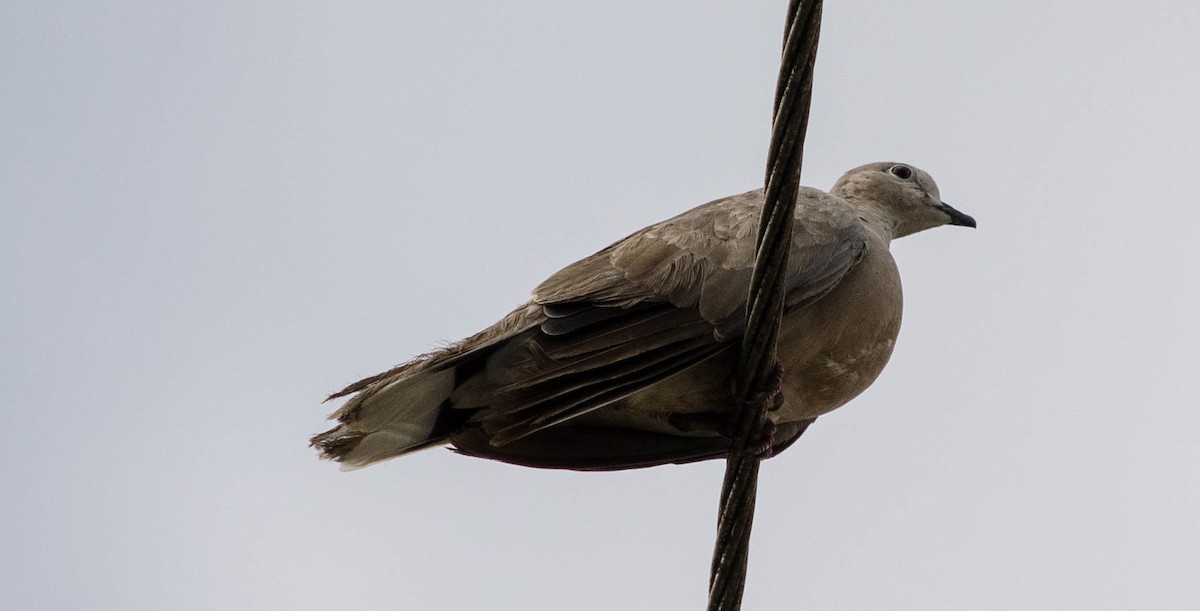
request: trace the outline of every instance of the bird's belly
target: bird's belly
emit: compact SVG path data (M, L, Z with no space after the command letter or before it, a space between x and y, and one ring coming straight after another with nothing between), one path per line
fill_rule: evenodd
M857 350L816 355L801 364L793 364L791 370L785 363L784 390L785 404L774 417L779 422L803 420L823 415L845 404L863 392L880 374L890 358L895 342L895 335L891 337L879 337L863 342Z

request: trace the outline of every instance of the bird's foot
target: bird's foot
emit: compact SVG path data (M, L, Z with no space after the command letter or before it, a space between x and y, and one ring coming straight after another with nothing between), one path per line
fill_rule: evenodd
M770 373L760 388L753 394L752 398L746 401L737 401L740 413L759 404L765 405L768 413L776 411L782 407L784 402L783 389L783 379L784 369L780 360L775 357ZM752 442L748 447L745 453L763 459L773 457L777 425L767 416L756 431L752 431ZM735 430L737 414L730 419L729 429Z
M767 411L776 411L782 407L783 403L783 380L784 370L781 361L775 357L771 370L766 380L763 385L756 394L755 400L762 400L767 406Z
M728 412L671 413L667 421L682 432L706 431L715 433L732 441L736 441L737 431L737 419L747 410L760 403L765 403L768 413L776 411L783 406L783 367L779 359L775 359L770 374L760 389L748 400L735 400L736 411ZM773 457L776 441L777 425L767 416L756 430L751 432L751 443L744 454L764 459Z
M712 412L701 412L699 413L672 413L668 418L668 422L681 431L687 432L702 431L712 432L731 441L735 441L736 433L736 414L732 415L726 413ZM775 437L777 430L776 424L768 418L763 423L756 431L752 432L751 443L744 455L766 459L773 456L776 443Z
M744 452L743 455L756 457L761 460L771 458L774 454L774 448L776 444L775 436L777 431L777 426L771 419L765 419L763 423L758 429L752 433L751 443Z

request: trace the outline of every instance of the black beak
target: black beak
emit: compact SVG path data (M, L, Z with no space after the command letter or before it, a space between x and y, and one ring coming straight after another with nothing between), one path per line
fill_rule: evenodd
M963 226L972 228L976 228L976 222L974 218L955 209L943 201L937 208L946 214L951 218L948 224L952 225Z

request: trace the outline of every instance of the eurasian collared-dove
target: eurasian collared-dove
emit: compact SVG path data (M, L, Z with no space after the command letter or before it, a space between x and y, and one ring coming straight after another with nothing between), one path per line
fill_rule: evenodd
M531 300L478 334L351 385L329 398L353 395L333 416L340 425L311 439L322 455L353 469L447 442L461 453L534 467L598 470L631 468L723 457L731 446L724 423L734 408L732 377L741 335L763 192L756 190L711 202L639 231L553 275L536 289ZM908 165L887 162L861 166L843 175L828 194L812 188L800 189L790 255L785 312L776 351L782 368L782 405L768 414L775 427L774 452L787 448L815 418L848 402L874 382L891 355L901 322L901 283L889 246L891 239L946 224L975 227L975 220L943 203L930 175Z

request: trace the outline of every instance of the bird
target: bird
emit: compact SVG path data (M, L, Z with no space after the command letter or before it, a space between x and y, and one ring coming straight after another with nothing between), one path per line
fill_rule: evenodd
M640 230L550 276L533 291L531 299L479 333L352 384L328 397L347 401L329 417L338 425L309 439L321 456L351 470L441 444L461 454L530 467L590 471L630 469L722 458L732 450L731 425L735 407L733 380L745 318L764 190L760 189L712 201ZM902 294L898 266L889 251L891 240L943 225L976 227L976 220L943 202L931 175L906 163L878 162L856 167L840 177L828 192L799 186L786 277L784 311L777 344L777 366L764 456L778 454L795 442L813 421L857 397L878 377L890 358L901 326Z

